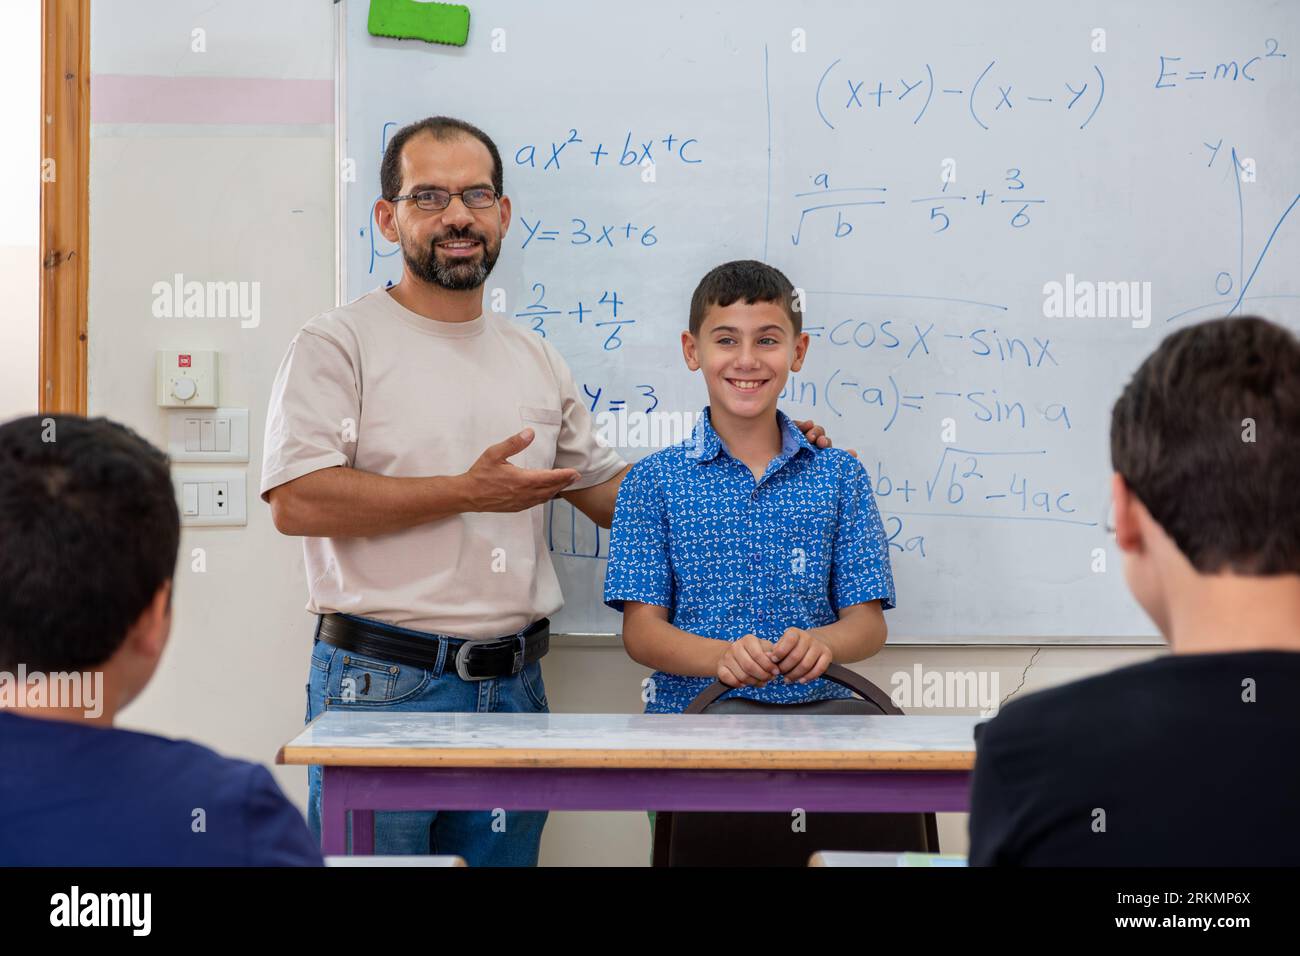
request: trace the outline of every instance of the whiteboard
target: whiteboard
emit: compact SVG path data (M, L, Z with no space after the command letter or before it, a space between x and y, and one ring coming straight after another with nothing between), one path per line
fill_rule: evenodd
M1273 2L892 4L735 2L710 11L680 0L643 5L592 2L475 4L465 49L367 36L365 3L347 0L340 22L340 153L356 165L340 196L341 289L348 300L400 277L400 255L369 227L385 138L401 124L438 112L469 119L497 140L515 218L488 288L505 290L503 318L545 335L567 360L594 413L681 415L704 407L704 383L682 365L679 342L694 285L710 267L733 258L760 258L780 267L803 292L809 359L788 383L780 407L796 418L813 418L869 468L889 539L899 605L888 614L892 643L1146 643L1156 634L1124 587L1120 555L1106 531L1109 410L1131 372L1165 334L1203 317L1245 311L1300 325L1300 162L1300 4ZM552 624L559 633L617 633L621 621L601 601L609 537L562 501L548 505L548 538L567 602ZM654 448L624 450L633 461Z

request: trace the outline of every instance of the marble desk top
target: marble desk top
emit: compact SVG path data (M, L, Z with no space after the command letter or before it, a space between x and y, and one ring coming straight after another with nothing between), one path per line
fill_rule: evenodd
M322 714L279 751L278 763L389 767L669 768L851 770L970 770L974 757L973 727L987 718L976 716L880 716L784 714L648 715L643 714L421 713L335 710Z

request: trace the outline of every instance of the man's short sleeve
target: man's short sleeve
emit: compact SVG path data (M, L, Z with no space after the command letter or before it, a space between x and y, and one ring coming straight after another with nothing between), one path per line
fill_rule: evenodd
M559 387L563 418L557 444L553 468L574 468L582 477L565 490L577 490L601 484L619 473L626 464L613 448L598 443L592 417L567 365L557 351L547 343L542 342Z
M893 608L895 604L895 592L888 552L888 545L867 472L860 462L846 454L842 467L837 522L833 551L831 578L831 598L835 610L879 599L883 610Z
M263 450L263 466L260 493L264 501L270 489L317 470L337 466L351 466L356 449L356 437L360 416L360 397L352 357L338 342L305 328L293 339L276 375L269 403Z
M610 536L610 550L605 583L604 598L606 605L619 612L624 611L623 602L629 600L673 609L674 603L673 579L669 548L667 515L663 496L651 457L636 464L623 479L617 498Z
M290 803L265 767L253 764L250 772L248 793L244 803L248 846L248 866L321 866L323 862L320 850L298 810Z

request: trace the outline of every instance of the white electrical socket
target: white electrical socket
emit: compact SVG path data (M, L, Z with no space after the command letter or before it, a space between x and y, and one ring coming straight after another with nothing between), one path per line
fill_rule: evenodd
M171 478L183 526L243 526L247 524L246 471L241 468L184 468L172 468Z

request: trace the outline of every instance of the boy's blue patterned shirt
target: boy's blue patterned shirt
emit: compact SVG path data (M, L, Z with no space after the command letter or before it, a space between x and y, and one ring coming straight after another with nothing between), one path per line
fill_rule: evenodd
M885 535L866 470L854 457L839 449L815 449L786 415L777 410L783 448L757 483L746 464L732 457L712 426L707 406L690 439L652 454L634 465L621 484L612 528L604 600L618 612L627 600L667 607L671 624L692 634L734 641L749 633L776 642L788 627L812 628L834 623L841 608L879 599L883 610L894 607L895 594ZM786 703L853 696L848 690L821 678L800 686L778 676L764 687L741 687L726 695ZM714 679L656 673L646 713L679 713Z

